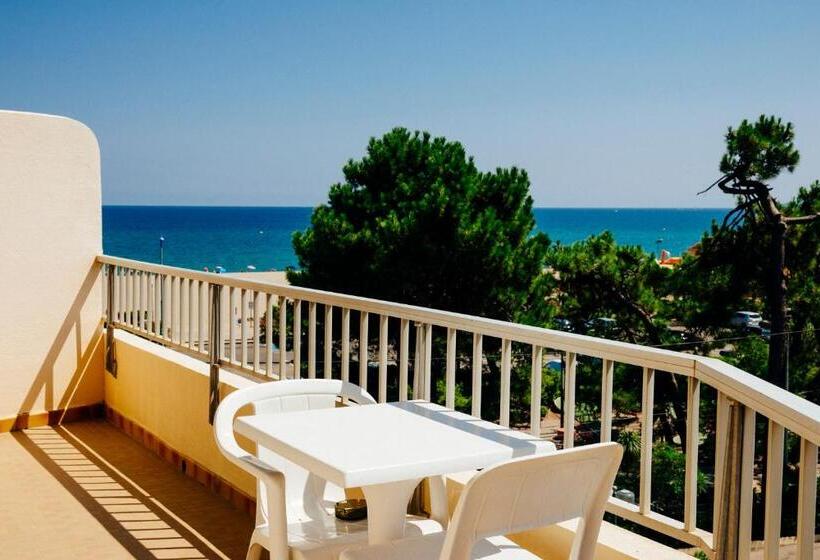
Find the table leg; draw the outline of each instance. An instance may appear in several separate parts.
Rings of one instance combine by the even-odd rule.
[[[422,479],[414,479],[405,481],[367,486],[361,487],[368,505],[368,540],[370,545],[386,543],[404,536],[405,521],[408,504],[413,492]]]

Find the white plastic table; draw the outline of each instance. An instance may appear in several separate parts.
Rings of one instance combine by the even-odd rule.
[[[239,417],[234,422],[235,431],[313,473],[343,488],[361,487],[368,505],[368,539],[371,544],[385,543],[403,536],[406,508],[416,486],[423,478],[486,467],[514,457],[554,451],[553,443],[423,401],[405,402],[311,410],[287,413],[263,414]]]

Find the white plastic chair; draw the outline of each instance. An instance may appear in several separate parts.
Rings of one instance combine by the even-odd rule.
[[[603,443],[542,455],[514,459],[480,472],[466,486],[457,505],[448,530],[444,533],[401,539],[384,545],[353,547],[341,553],[341,560],[482,560],[535,559],[539,558],[503,536],[580,517],[570,560],[589,560],[593,557],[606,503],[622,456],[622,449],[617,443]]]
[[[346,546],[367,539],[367,520],[352,522],[339,521],[334,514],[335,502],[346,499],[344,490],[316,476],[264,447],[258,446],[256,456],[242,449],[236,441],[233,427],[234,417],[243,406],[250,405],[254,414],[287,412],[336,407],[339,396],[357,405],[374,404],[375,400],[366,392],[356,385],[338,380],[308,379],[304,380],[286,380],[263,383],[235,391],[222,400],[215,414],[214,431],[218,448],[231,461],[257,478],[257,504],[256,523],[247,554],[247,560],[258,560],[263,548],[269,550],[271,560],[316,560],[335,559]],[[421,535],[442,530],[442,525],[435,520],[411,516],[407,525],[407,535]],[[435,503],[446,502],[446,497],[437,495]],[[434,484],[437,494],[443,490],[443,484]]]

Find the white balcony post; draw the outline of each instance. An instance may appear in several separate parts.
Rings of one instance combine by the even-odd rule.
[[[564,395],[562,404],[564,416],[564,427],[563,448],[568,449],[574,447],[575,431],[574,427],[576,402],[575,396],[576,388],[577,354],[574,352],[567,352],[565,357],[564,388]]]
[[[715,521],[715,529],[713,542],[717,560],[746,560],[749,555],[751,530],[752,484],[754,453],[754,441],[755,413],[738,402],[731,400],[728,405],[726,445],[723,455],[724,470],[720,489],[722,494],[716,497],[719,501],[719,516]]]
[[[655,370],[648,368],[643,368],[641,441],[641,448],[639,482],[640,486],[639,497],[639,512],[645,515],[649,513],[651,509],[652,456],[653,452],[654,396]]]
[[[407,400],[408,382],[409,342],[409,336],[410,324],[408,319],[401,319],[400,324],[399,377],[399,401],[403,401]]]
[[[768,427],[765,491],[764,545],[764,560],[777,560],[779,556],[779,545],[781,526],[784,449],[784,428],[770,419]]]
[[[209,341],[209,423],[213,424],[214,416],[219,403],[219,383],[221,344],[221,290],[222,286],[217,284],[211,284],[211,297],[209,319],[210,326]]]
[[[543,347],[533,345],[532,350],[531,377],[530,433],[536,437],[540,437],[541,431],[541,404],[543,360]]]
[[[480,418],[481,414],[482,384],[483,360],[483,336],[479,333],[474,333],[473,338],[472,371],[472,408],[471,412],[473,416]]]
[[[456,343],[457,331],[453,328],[447,328],[446,355],[445,390],[445,407],[455,409],[455,388],[456,382],[455,377]]]
[[[809,560],[813,558],[813,553],[815,537],[815,525],[817,490],[817,474],[818,446],[805,438],[801,438],[798,492],[798,511],[797,544],[798,560]]]
[[[114,351],[114,326],[115,310],[114,283],[116,271],[116,267],[108,264],[105,268],[107,275],[107,287],[106,291],[107,295],[106,316],[106,369],[112,376],[117,377],[116,366],[116,361]]]
[[[606,359],[602,360],[602,384],[600,422],[600,442],[611,442],[613,408],[612,410],[613,385],[614,371],[614,361]]]

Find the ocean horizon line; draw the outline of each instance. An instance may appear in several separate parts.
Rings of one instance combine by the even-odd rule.
[[[667,206],[533,206],[534,210],[546,209],[551,210],[660,210],[673,211],[677,210],[684,211],[729,211],[734,207],[689,207]],[[177,204],[102,204],[102,207],[135,208],[235,208],[239,209],[248,208],[314,209],[319,205],[264,205],[196,204],[181,205]]]

